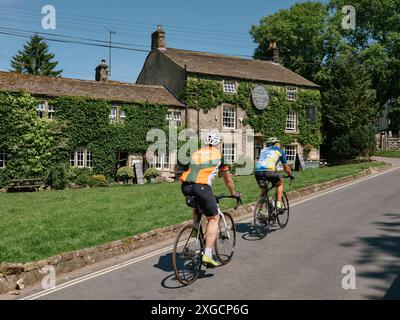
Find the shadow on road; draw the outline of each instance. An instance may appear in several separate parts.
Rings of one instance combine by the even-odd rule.
[[[385,221],[374,222],[378,229],[383,232],[381,236],[359,238],[353,242],[347,243],[343,243],[342,246],[347,247],[352,247],[361,248],[361,253],[356,262],[359,264],[370,264],[378,267],[380,271],[367,272],[359,273],[358,276],[370,279],[372,278],[385,280],[395,278],[390,287],[391,288],[374,286],[373,289],[383,292],[381,295],[370,295],[366,298],[375,299],[400,299],[400,236],[398,235],[400,231],[400,213],[387,213],[383,215]],[[397,262],[392,259],[382,259],[380,258],[382,254],[388,255],[393,258],[397,259]]]
[[[161,270],[165,272],[172,273],[165,277],[161,282],[162,287],[169,289],[177,289],[185,287],[185,286],[180,283],[176,280],[172,264],[172,254],[171,252],[159,257],[158,263],[153,266],[154,267]],[[205,270],[201,270],[199,275],[198,280],[202,278],[208,278],[213,276],[213,274],[209,273]]]
[[[249,222],[245,223],[237,223],[236,226],[236,231],[241,234],[243,234],[242,237],[244,240],[251,241],[255,241],[262,240],[266,237],[260,238],[259,236],[253,225],[253,223]],[[269,228],[268,233],[267,235],[280,229],[281,228],[273,226]]]

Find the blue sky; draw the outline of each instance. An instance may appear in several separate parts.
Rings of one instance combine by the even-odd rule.
[[[251,56],[256,46],[249,35],[249,30],[252,24],[257,24],[262,17],[302,1],[284,0],[233,0],[229,1],[213,0],[194,1],[190,0],[119,0],[109,1],[99,0],[71,1],[51,0],[0,0],[0,32],[11,32],[3,28],[25,30],[35,32],[46,32],[55,35],[60,35],[108,41],[109,34],[106,28],[117,32],[112,41],[129,44],[131,49],[150,50],[150,36],[158,24],[163,25],[167,38],[167,47],[238,55]],[[102,58],[108,59],[108,48],[56,42],[49,42],[51,52],[55,54],[64,77],[94,80],[94,69]],[[135,82],[148,53],[139,51],[113,49],[112,70],[112,80],[131,82]],[[8,71],[10,67],[10,59],[21,48],[27,39],[8,35],[0,34],[0,70]],[[41,23],[43,16],[41,10],[44,5],[52,5],[56,8],[57,18],[57,30],[42,30]]]

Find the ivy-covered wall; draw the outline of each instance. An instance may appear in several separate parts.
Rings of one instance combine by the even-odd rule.
[[[43,177],[49,168],[61,163],[69,164],[69,153],[79,147],[90,148],[93,155],[93,174],[102,174],[111,179],[115,176],[117,161],[117,152],[125,152],[129,154],[144,154],[147,148],[146,135],[151,128],[164,128],[166,115],[168,107],[159,105],[134,103],[118,104],[122,110],[126,111],[126,119],[124,123],[118,124],[109,124],[111,101],[78,97],[57,97],[50,99],[46,99],[54,109],[55,113],[54,120],[41,119],[37,116],[36,109],[39,100],[28,93],[16,93],[0,92],[0,149],[7,150],[8,156],[6,169],[0,169],[0,186],[6,184],[9,178],[20,178]]]
[[[319,90],[301,87],[297,88],[297,97],[296,101],[288,101],[286,95],[286,87],[284,86],[265,84],[270,97],[270,102],[268,108],[261,111],[255,108],[251,100],[251,93],[255,83],[250,81],[240,81],[237,94],[227,94],[223,92],[222,79],[203,76],[199,78],[189,77],[187,83],[187,88],[182,98],[190,108],[200,108],[206,112],[218,106],[222,103],[227,103],[239,106],[246,111],[247,118],[242,121],[244,125],[248,124],[257,132],[262,133],[264,137],[276,136],[281,140],[283,145],[297,141],[303,145],[309,145],[316,148],[320,146],[322,139],[320,131],[321,123],[321,107],[320,94]],[[286,116],[289,111],[298,111],[298,120],[299,134],[290,134],[285,132],[286,120]],[[309,105],[315,106],[316,110],[317,118],[315,123],[309,123],[307,120],[306,110]]]

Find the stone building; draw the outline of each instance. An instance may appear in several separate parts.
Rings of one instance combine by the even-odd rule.
[[[196,92],[189,92],[189,84],[196,80],[211,79],[219,82],[221,90],[227,95],[237,95],[240,85],[244,81],[271,87],[285,90],[288,101],[295,101],[299,91],[306,89],[319,91],[319,86],[286,68],[279,64],[279,50],[275,42],[271,42],[270,49],[271,61],[255,60],[210,53],[169,48],[166,45],[166,34],[160,25],[152,35],[151,51],[147,57],[137,81],[138,84],[158,85],[163,86],[183,101],[187,95],[196,95]],[[244,152],[247,158],[257,159],[261,150],[265,145],[266,138],[259,132],[255,133],[254,142],[244,138],[240,141],[235,140],[234,132],[242,132],[245,138],[245,131],[252,128],[242,123],[247,117],[245,109],[240,105],[228,103],[222,103],[216,105],[205,112],[202,108],[196,109],[188,107],[185,114],[187,127],[194,129],[198,132],[204,129],[217,129],[224,133],[224,142],[222,150],[227,162],[235,163]],[[298,115],[296,111],[287,113],[285,133],[295,136],[300,134]],[[305,157],[304,146],[295,139],[293,143],[285,147],[290,162],[294,163],[297,154]],[[313,148],[307,152],[307,160],[319,161],[319,148]]]
[[[32,75],[28,75],[6,72],[0,72],[0,91],[7,92],[28,92],[34,96],[39,102],[36,108],[38,118],[46,118],[50,120],[57,119],[57,112],[51,104],[51,100],[56,97],[82,97],[105,100],[109,102],[109,126],[121,124],[126,120],[126,112],[119,107],[123,104],[141,104],[145,103],[163,106],[175,111],[175,113],[185,111],[185,106],[179,101],[164,86],[133,84],[109,81],[93,81],[63,78],[54,78]],[[88,147],[83,145],[75,150],[71,150],[69,162],[71,166],[91,169],[96,161],[96,154],[91,151]],[[114,155],[119,166],[130,166],[139,161],[143,161],[143,154],[129,154],[123,150]],[[5,169],[9,160],[12,155],[8,155],[6,151],[2,149],[0,144],[0,170]],[[152,165],[161,168],[162,164],[156,162],[157,158]]]

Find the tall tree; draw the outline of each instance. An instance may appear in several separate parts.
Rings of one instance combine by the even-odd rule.
[[[374,87],[377,91],[377,99],[381,108],[389,99],[399,97],[400,91],[400,0],[382,0],[378,1],[362,0],[352,0],[351,3],[354,7],[356,12],[356,21],[355,30],[347,30],[341,29],[342,37],[356,50],[360,53],[360,58],[366,67],[372,78]],[[333,17],[337,18],[343,16],[341,9],[344,5],[350,4],[348,0],[330,0],[329,7],[331,9]]]
[[[370,155],[374,148],[375,141],[373,124],[378,114],[378,109],[375,102],[376,96],[376,91],[371,89],[372,85],[371,77],[366,70],[355,54],[350,53],[337,56],[329,67],[329,76],[325,78],[323,96],[323,118],[325,133],[327,136],[325,143],[330,149],[331,157],[339,159],[350,158],[361,155],[366,156]]]
[[[25,74],[32,74],[53,77],[61,77],[62,70],[55,70],[56,66],[58,65],[58,61],[51,61],[55,57],[53,53],[49,53],[49,49],[48,45],[44,40],[44,39],[37,35],[34,35],[24,46],[23,50],[18,52],[12,59],[11,64],[11,71]]]
[[[327,45],[340,35],[330,30],[327,23],[328,17],[328,12],[326,6],[319,2],[306,2],[297,4],[288,9],[278,11],[277,13],[265,17],[260,21],[259,25],[252,25],[250,32],[255,42],[259,44],[254,54],[254,58],[259,59],[267,59],[266,54],[271,40],[275,40],[280,50],[281,63],[285,66],[309,79],[314,79],[315,74],[319,71],[322,62],[328,51]]]

